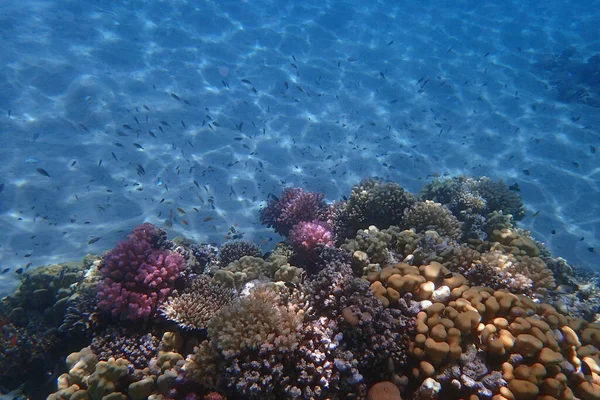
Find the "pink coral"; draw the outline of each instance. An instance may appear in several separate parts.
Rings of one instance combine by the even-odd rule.
[[[180,254],[167,250],[161,250],[156,247],[161,235],[152,224],[144,224],[135,228],[132,233],[104,256],[100,271],[104,279],[98,286],[97,292],[99,308],[112,314],[113,316],[133,320],[147,318],[154,314],[159,304],[166,300],[174,287],[177,279],[185,267],[185,260]]]
[[[283,236],[287,236],[291,228],[300,222],[320,219],[321,215],[326,209],[326,205],[323,200],[324,196],[322,193],[308,192],[300,188],[286,188],[282,193],[280,199],[274,196],[267,206],[261,212],[260,218],[262,223],[267,226],[274,228],[276,232]]]
[[[293,247],[297,249],[310,252],[312,250],[318,245],[322,244],[328,246],[333,246],[333,235],[330,228],[327,223],[315,220],[311,222],[301,222],[293,226],[289,233],[289,240]]]

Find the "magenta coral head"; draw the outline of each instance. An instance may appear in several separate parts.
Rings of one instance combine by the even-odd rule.
[[[319,219],[321,215],[326,208],[326,204],[323,200],[324,196],[322,193],[311,192],[307,192],[300,188],[286,188],[282,193],[280,198],[274,197],[269,203],[261,212],[261,222],[265,225],[274,228],[276,232],[284,236],[287,236],[291,228],[300,222]]]
[[[297,224],[289,231],[289,238],[290,242],[295,249],[306,251],[311,251],[318,245],[322,244],[328,246],[333,246],[333,235],[327,223],[315,220],[316,221],[308,222],[304,221]]]
[[[186,268],[185,259],[179,254],[169,250],[160,250],[155,247],[159,237],[158,232],[152,224],[142,224],[134,229],[132,233],[104,256],[103,263],[100,271],[104,279],[97,286],[98,307],[114,316],[133,320],[147,318],[154,314],[159,304],[167,298],[174,286],[181,273]]]

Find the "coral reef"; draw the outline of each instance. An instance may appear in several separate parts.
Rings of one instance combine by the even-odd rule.
[[[91,260],[78,271],[57,268],[50,277],[25,279],[17,295],[3,300],[0,312],[7,317],[0,334],[0,365],[14,370],[42,360],[41,351],[56,350],[62,335],[78,335],[85,348],[66,357],[68,372],[59,377],[56,391],[49,399],[302,399],[397,399],[588,400],[600,398],[600,297],[597,288],[600,277],[552,256],[546,247],[517,226],[523,210],[521,199],[501,182],[463,177],[429,183],[417,201],[398,184],[367,179],[354,187],[347,200],[327,206],[322,195],[288,188],[280,198],[272,198],[260,219],[288,239],[262,258],[255,245],[235,240],[223,246],[218,257],[216,247],[179,239],[170,243],[163,232],[145,223],[101,259]],[[108,301],[106,286],[118,281],[125,290],[125,296]],[[149,307],[128,307],[143,294],[156,301]],[[159,267],[168,271],[157,285],[154,274],[157,261]],[[28,321],[47,331],[35,331]],[[50,291],[43,282],[55,282]]]
[[[218,254],[218,262],[224,267],[228,266],[231,263],[238,260],[244,256],[261,257],[262,253],[260,248],[257,244],[243,240],[232,240],[224,243],[220,248]]]
[[[367,179],[362,181],[357,185],[353,187],[345,207],[346,217],[353,232],[359,229],[365,229],[372,225],[386,227],[392,225],[401,225],[404,217],[404,211],[411,206],[415,201],[413,195],[403,189],[399,184],[391,182],[384,182],[378,179]]]
[[[304,252],[310,252],[315,249],[318,245],[333,246],[333,235],[329,227],[325,222],[318,221],[304,221],[297,224],[289,231],[289,241],[295,249],[299,249]]]
[[[160,340],[149,333],[141,334],[122,327],[117,327],[111,326],[96,335],[91,341],[90,348],[100,361],[107,361],[112,358],[117,359],[121,358],[126,360],[137,368],[144,368],[149,362],[158,352]]]
[[[116,247],[103,257],[103,264],[100,270],[104,280],[98,286],[98,307],[115,317],[132,320],[148,318],[154,314],[158,306],[168,297],[181,273],[186,267],[183,256],[169,250],[160,250],[159,244],[164,241],[165,234],[150,224],[146,223],[135,228],[128,238],[118,243]]]
[[[273,227],[277,233],[283,236],[287,236],[291,228],[298,223],[306,221],[320,220],[326,208],[325,202],[323,201],[324,195],[320,193],[307,192],[300,188],[286,188],[278,198],[274,196],[265,208],[261,212],[260,219],[263,224],[269,227]]]
[[[458,239],[461,235],[461,224],[448,208],[439,203],[427,200],[424,202],[417,202],[409,208],[404,211],[404,225],[409,229],[414,229],[418,233],[431,230],[436,231],[439,235],[446,236],[453,239]]]
[[[201,329],[205,328],[208,321],[223,307],[232,303],[236,296],[232,289],[218,284],[212,283],[210,278],[204,275],[197,278],[187,290],[180,295],[173,296],[165,303],[159,307],[159,310],[165,318],[176,323],[183,329]]]

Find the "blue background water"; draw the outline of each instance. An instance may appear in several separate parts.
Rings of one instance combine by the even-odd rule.
[[[136,224],[146,220],[161,226],[172,220],[171,234],[182,234],[200,241],[222,242],[230,226],[236,224],[246,238],[264,244],[274,235],[258,223],[258,211],[270,192],[277,194],[287,185],[325,192],[327,200],[341,199],[361,178],[377,176],[396,181],[415,193],[436,174],[485,176],[519,184],[529,214],[522,225],[572,263],[592,267],[598,266],[598,254],[587,249],[598,248],[600,163],[593,149],[600,146],[598,108],[571,101],[562,101],[554,77],[536,63],[555,59],[570,45],[576,50],[570,61],[581,63],[600,51],[597,2],[451,2],[251,1],[25,1],[0,4],[0,111],[1,158],[0,183],[6,185],[0,196],[0,264],[2,268],[65,261],[110,248]],[[2,276],[3,291],[14,283],[13,271]],[[37,173],[37,167],[48,171],[50,178]],[[146,174],[138,174],[138,163]]]

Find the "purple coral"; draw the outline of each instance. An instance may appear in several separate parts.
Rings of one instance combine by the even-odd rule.
[[[116,317],[133,320],[147,318],[154,314],[159,304],[166,300],[185,266],[185,260],[180,254],[167,250],[161,250],[156,247],[162,237],[162,231],[158,230],[151,224],[145,223],[135,228],[128,238],[118,243],[116,247],[105,255],[100,271],[104,279],[98,286],[98,307]]]
[[[309,222],[303,221],[293,226],[289,233],[289,240],[293,247],[298,250],[310,252],[316,248],[316,246],[322,244],[329,247],[333,246],[333,235],[327,223],[315,220],[316,221]]]
[[[291,228],[300,222],[318,220],[326,208],[322,193],[309,192],[305,191],[301,188],[286,188],[282,193],[280,199],[274,196],[267,206],[261,212],[260,220],[262,224],[274,228],[276,232],[283,236],[287,236]]]

